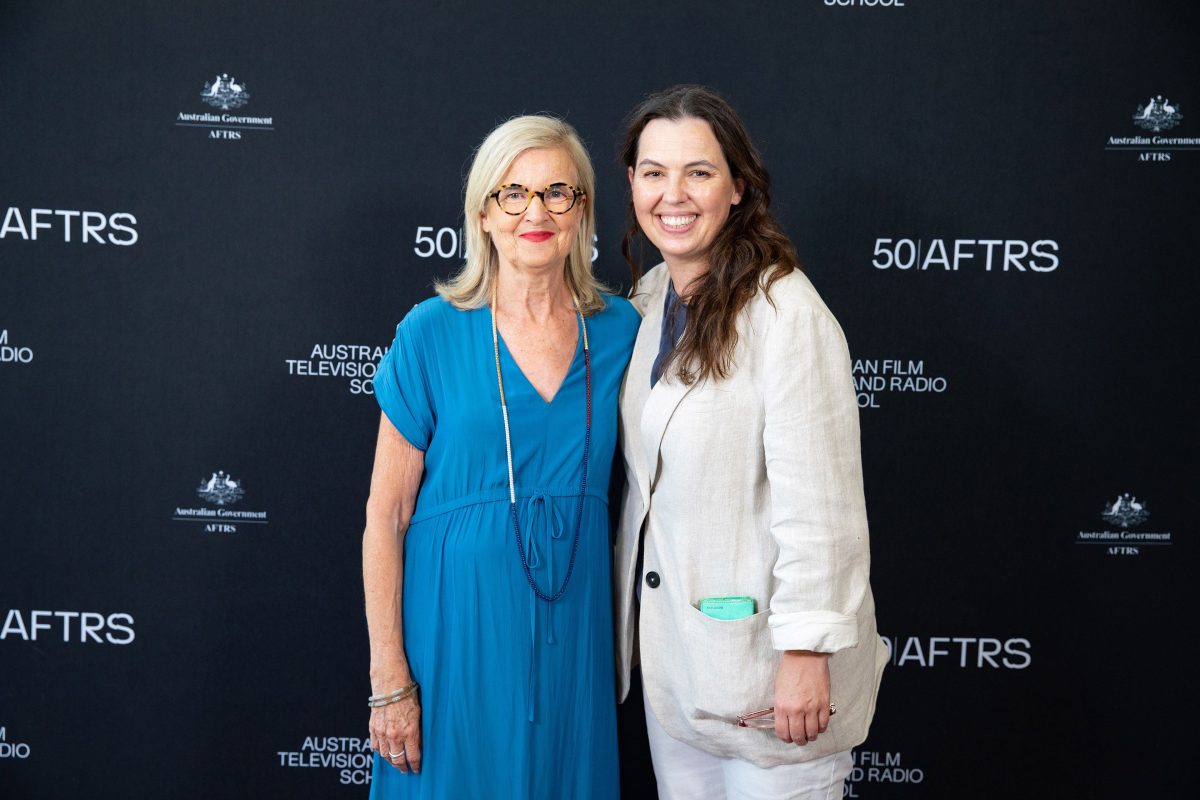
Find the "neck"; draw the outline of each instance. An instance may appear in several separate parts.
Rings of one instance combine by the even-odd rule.
[[[496,302],[498,311],[502,309],[506,315],[523,317],[533,321],[543,322],[564,311],[572,314],[575,306],[564,278],[562,268],[543,272],[533,272],[520,270],[501,263],[498,274]]]
[[[686,301],[691,293],[691,286],[693,282],[709,271],[709,265],[705,262],[671,263],[671,261],[666,261],[668,272],[676,293],[682,300]]]

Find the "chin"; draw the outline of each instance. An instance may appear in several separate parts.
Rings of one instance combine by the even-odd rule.
[[[520,262],[523,269],[541,271],[557,269],[562,269],[565,265],[565,256],[561,258],[544,260],[528,260]]]
[[[665,260],[692,260],[697,256],[697,252],[694,248],[675,247],[675,248],[659,249]]]

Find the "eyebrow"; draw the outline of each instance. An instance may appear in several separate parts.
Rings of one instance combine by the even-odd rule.
[[[546,185],[542,188],[550,188],[556,186],[571,186],[578,189],[578,185],[569,181],[563,180],[556,180]],[[520,182],[513,181],[499,185],[502,187],[518,186],[524,188],[530,188],[525,184]]]
[[[699,166],[705,166],[716,170],[717,166],[710,161],[702,159],[685,164],[683,168],[689,168]],[[646,166],[664,167],[665,165],[648,158],[641,160],[638,164],[639,168]]]

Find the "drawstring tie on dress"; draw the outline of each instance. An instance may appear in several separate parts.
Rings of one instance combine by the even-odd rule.
[[[537,542],[539,538],[543,538],[548,534],[551,540],[561,540],[566,530],[565,522],[551,496],[540,490],[534,490],[525,503],[525,514],[527,534],[525,545],[526,560],[531,570],[539,569],[542,561],[541,552],[544,546],[547,552],[547,567],[552,583],[554,574],[554,547],[549,543],[540,548]],[[527,690],[527,717],[530,722],[535,722],[536,654],[538,635],[537,617],[540,608],[545,608],[546,624],[546,645],[557,645],[553,621],[553,603],[539,601],[537,597],[533,597],[530,606],[530,660]]]

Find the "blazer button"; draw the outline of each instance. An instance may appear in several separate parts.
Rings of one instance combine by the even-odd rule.
[[[660,584],[660,577],[658,573],[652,571],[645,574],[645,583],[651,588],[657,588]]]

